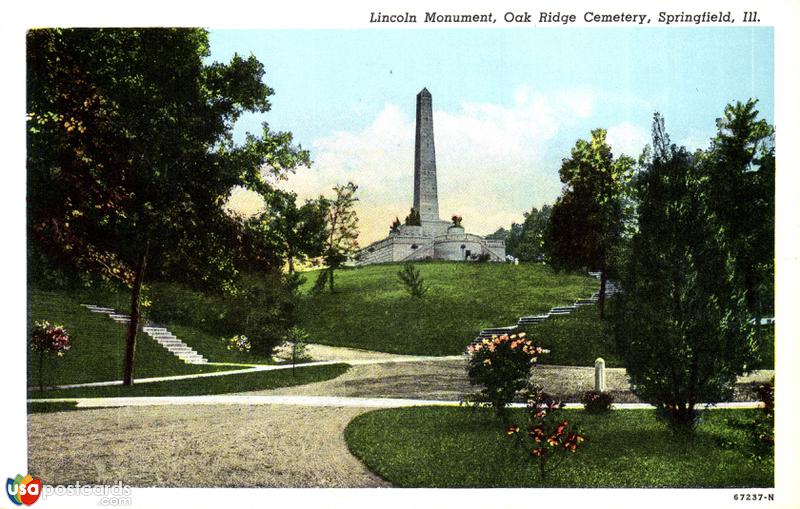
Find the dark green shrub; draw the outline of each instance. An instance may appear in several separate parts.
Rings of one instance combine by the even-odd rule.
[[[421,217],[418,211],[411,207],[409,215],[407,215],[404,221],[405,225],[410,226],[421,226]]]
[[[584,408],[587,412],[596,414],[605,413],[609,411],[614,400],[613,396],[607,392],[601,392],[593,390],[584,393],[581,400],[584,406]]]
[[[753,443],[753,456],[757,459],[771,458],[774,453],[774,429],[775,425],[774,414],[774,387],[772,382],[770,382],[756,387],[756,393],[760,399],[764,404],[763,412],[754,421],[750,435]]]
[[[251,352],[267,356],[271,355],[275,347],[282,343],[289,329],[294,325],[296,318],[297,297],[295,292],[281,275],[275,274],[261,277],[240,284],[233,295],[226,301],[223,323],[229,331],[246,335],[251,340]]]
[[[232,336],[237,332],[229,331],[224,321],[226,308],[225,304],[226,298],[221,294],[199,292],[179,283],[155,283],[147,287],[145,298],[151,302],[146,312],[147,318],[158,323],[174,323],[194,327],[215,335]]]
[[[285,277],[279,274],[267,274],[253,277],[241,278],[229,292],[204,293],[176,283],[157,283],[150,287],[147,296],[151,302],[148,312],[148,318],[159,323],[173,323],[198,328],[210,334],[222,337],[241,335],[247,336],[251,343],[251,352],[261,355],[271,355],[275,347],[281,343],[296,320],[297,294],[298,279],[294,276]]]
[[[398,277],[411,297],[416,298],[422,298],[430,286],[424,284],[424,281],[420,274],[420,271],[410,263],[406,263],[401,271],[397,273]]]

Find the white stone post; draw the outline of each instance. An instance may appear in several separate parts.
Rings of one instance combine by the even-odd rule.
[[[603,358],[597,358],[595,362],[595,391],[600,392],[605,392],[606,388],[605,379],[605,363]]]

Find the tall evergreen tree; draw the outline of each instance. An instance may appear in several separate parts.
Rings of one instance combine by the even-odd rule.
[[[711,178],[686,150],[670,143],[661,116],[656,114],[653,126],[653,148],[651,158],[637,177],[636,188],[638,199],[638,232],[633,236],[630,257],[623,273],[624,293],[620,295],[616,316],[616,334],[618,350],[624,359],[633,390],[642,400],[655,404],[675,429],[692,430],[696,422],[696,404],[705,401],[721,401],[730,397],[737,376],[745,370],[753,353],[752,328],[749,324],[743,291],[734,284],[732,249],[708,205],[707,179]]]
[[[774,178],[775,166],[773,128],[763,119],[758,119],[757,101],[752,99],[745,103],[737,102],[726,106],[722,117],[716,120],[718,131],[701,163],[708,178],[703,181],[710,213],[720,226],[720,234],[724,236],[734,253],[735,276],[738,283],[745,292],[748,308],[758,323],[764,312],[773,310],[772,300],[774,281]]]

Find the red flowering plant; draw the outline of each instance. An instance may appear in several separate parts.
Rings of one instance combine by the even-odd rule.
[[[591,390],[584,393],[581,400],[584,406],[584,409],[589,413],[602,414],[610,411],[614,400],[613,396],[607,392],[602,392]]]
[[[30,349],[39,354],[39,380],[40,390],[44,391],[43,373],[44,354],[51,353],[55,354],[59,357],[63,356],[71,347],[71,341],[69,336],[63,326],[50,324],[48,321],[36,321],[31,332]]]
[[[472,344],[467,349],[468,358],[467,373],[471,384],[484,387],[469,399],[476,404],[487,404],[493,407],[498,416],[505,421],[508,416],[506,407],[522,389],[528,385],[532,370],[540,355],[549,353],[525,337],[525,333],[507,335],[493,336]]]
[[[507,427],[506,432],[507,436],[515,439],[530,460],[538,464],[541,482],[546,481],[548,475],[559,467],[566,457],[576,452],[579,446],[585,439],[574,425],[564,418],[562,411],[564,404],[538,388],[533,391],[537,394],[535,398],[528,401],[527,410],[527,424],[525,432],[518,426],[512,425]]]

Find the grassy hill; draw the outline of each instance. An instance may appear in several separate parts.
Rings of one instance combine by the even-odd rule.
[[[80,305],[87,296],[72,296],[65,292],[49,292],[31,289],[28,295],[28,318],[29,328],[35,321],[44,320],[64,326],[71,337],[73,347],[62,357],[46,356],[44,364],[44,385],[54,385],[117,380],[121,379],[125,347],[126,327],[111,320],[107,316],[91,312]],[[224,368],[213,366],[191,365],[186,364],[147,336],[140,334],[137,343],[135,376],[140,377],[170,375],[214,371]],[[38,354],[30,352],[28,356],[28,386],[38,386]],[[109,301],[117,301],[113,294],[103,297],[102,305]]]
[[[537,325],[524,326],[523,330],[540,345],[552,351],[548,354],[541,356],[538,362],[542,364],[560,365],[593,366],[596,359],[602,357],[607,367],[624,367],[621,359],[615,351],[612,320],[613,307],[609,300],[606,310],[606,319],[601,319],[597,306],[584,306],[567,315],[554,316]]]
[[[317,272],[306,273],[307,280],[301,289],[305,294],[299,309],[299,324],[310,334],[312,342],[397,353],[424,355],[449,355],[463,353],[466,346],[483,328],[513,325],[520,316],[543,313],[554,306],[572,303],[576,298],[588,296],[598,288],[597,280],[588,276],[555,273],[547,266],[540,264],[504,264],[482,263],[426,262],[416,264],[430,288],[422,299],[411,299],[397,275],[403,264],[385,264],[346,269],[336,272],[336,292],[332,294],[327,291],[319,295],[307,295],[317,278]]]

